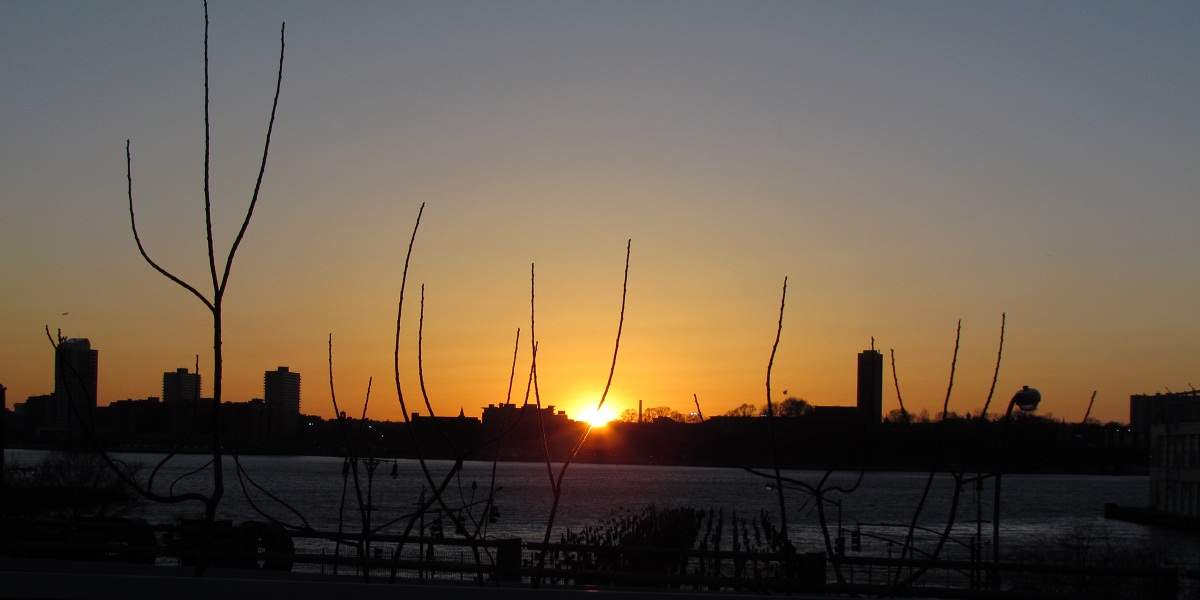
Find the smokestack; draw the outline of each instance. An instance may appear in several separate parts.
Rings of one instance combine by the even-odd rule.
[[[637,421],[638,423],[642,423],[642,410],[643,408],[641,399],[639,399],[638,404],[638,417]]]

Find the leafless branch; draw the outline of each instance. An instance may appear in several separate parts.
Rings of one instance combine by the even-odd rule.
[[[948,415],[948,408],[953,386],[961,335],[961,319],[959,319],[956,328],[956,333],[955,344],[950,372],[948,385],[944,401],[942,415],[942,420],[946,419]]]
[[[368,557],[365,551],[367,542],[366,538],[370,529],[366,503],[364,502],[361,483],[358,470],[358,456],[348,428],[344,414],[340,409],[336,397],[336,390],[334,381],[332,333],[328,335],[328,377],[331,401],[342,435],[345,452],[350,465],[350,469],[359,510],[361,525],[361,543],[364,551],[359,554],[362,561],[362,574],[365,581],[369,581],[369,569],[366,568]],[[364,402],[364,417],[365,419],[366,402]],[[369,391],[366,397],[369,401]]]
[[[260,164],[253,193],[242,224],[229,251],[217,296],[221,297],[224,295],[236,253],[250,222],[259,197],[266,166],[277,109],[281,86],[285,47],[285,41],[286,23],[282,23],[280,31],[280,50],[275,91]]]
[[[210,269],[211,280],[214,296],[220,289],[215,261],[212,220],[211,212],[210,173],[211,144],[210,103],[209,68],[208,46],[209,18],[207,0],[204,0],[203,80],[204,90],[204,153],[203,176],[203,191],[205,207],[205,225],[208,261]]]
[[[1006,313],[1002,313],[1002,319],[999,343],[995,368],[990,388],[984,405],[979,416],[981,420],[986,420],[988,409],[992,400],[996,386],[1002,358],[1005,337],[1006,319]]]
[[[571,463],[586,441],[592,429],[590,421],[579,439],[560,467],[557,478],[552,477],[553,499],[543,539],[543,548],[538,557],[538,573],[534,578],[534,585],[540,585],[542,571],[544,567],[547,550],[561,498],[562,482]],[[631,238],[627,242],[620,309],[617,330],[612,359],[605,386],[596,408],[597,414],[606,401],[614,375],[619,351],[625,313],[628,287],[628,278],[631,250]],[[536,364],[534,374],[535,398],[537,393]],[[533,331],[531,323],[531,336]]]
[[[909,416],[904,404],[898,379],[898,374],[896,368],[894,349],[890,349],[891,366],[893,375],[894,383],[900,407],[901,414],[906,423],[909,421]]]
[[[394,380],[398,401],[401,407],[403,417],[413,442],[417,460],[424,478],[434,492],[432,500],[440,506],[447,515],[454,512],[445,502],[441,494],[445,486],[445,482],[440,486],[434,481],[433,476],[425,459],[404,397],[401,383],[399,363],[399,346],[401,330],[404,298],[407,280],[407,275],[411,260],[412,252],[425,205],[422,203],[417,215],[407,248],[400,286],[395,329],[393,360]],[[478,567],[479,561],[478,545],[474,544],[474,539],[468,535],[475,561]],[[455,467],[450,470],[449,476],[461,468],[462,456],[455,458]]]
[[[785,276],[782,289],[779,315],[775,340],[772,347],[767,367],[765,382],[767,401],[767,413],[769,441],[771,449],[773,467],[776,478],[776,484],[781,520],[781,528],[786,540],[788,535],[786,504],[782,486],[774,424],[774,407],[772,398],[771,379],[774,361],[781,336],[784,312],[786,304],[787,278]]]
[[[425,287],[422,283],[420,290],[420,296],[418,330],[417,359],[419,388],[431,422],[435,430],[454,456],[459,454],[457,447],[435,419],[436,415],[429,398],[425,382],[423,364],[423,339],[425,308]]]
[[[79,413],[71,386],[63,386],[63,390],[67,396],[67,401],[71,414],[76,420],[87,444],[98,454],[118,479],[139,495],[153,502],[172,504],[191,501],[199,502],[207,507],[212,501],[210,497],[195,493],[163,496],[142,487],[103,448],[96,436],[91,424]],[[64,361],[58,358],[58,344],[52,336],[47,324],[45,331],[47,337],[56,354],[56,365],[65,366],[75,380],[79,382],[85,395],[89,393],[87,381],[69,361]]]
[[[128,205],[129,209],[131,228],[136,244],[141,255],[148,264],[163,276],[194,295],[211,311],[214,307],[212,302],[190,284],[163,268],[149,256],[142,243],[137,227],[133,201],[130,140],[126,139],[126,145]]]

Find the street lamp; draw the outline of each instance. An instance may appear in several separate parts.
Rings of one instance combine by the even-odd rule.
[[[993,576],[997,587],[999,586],[1000,534],[999,525],[1000,521],[1001,477],[1000,465],[997,461],[995,474],[993,510],[993,556],[994,572]],[[1025,385],[1012,396],[1002,422],[1008,423],[1015,408],[1020,408],[1022,412],[1034,412],[1041,400],[1041,393],[1036,389]]]
[[[1010,402],[1005,415],[1006,420],[1010,417],[1014,407],[1018,407],[1024,412],[1034,412],[1041,400],[1041,394],[1037,389],[1026,386],[1022,386],[1022,388],[1015,393]]]

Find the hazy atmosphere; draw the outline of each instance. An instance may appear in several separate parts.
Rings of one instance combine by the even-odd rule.
[[[908,410],[940,411],[958,318],[964,330],[952,409],[978,412],[991,380],[1002,311],[1009,316],[1000,394],[1029,384],[1042,390],[1042,412],[1078,421],[1096,389],[1095,418],[1126,421],[1129,394],[1188,389],[1200,349],[1198,253],[1200,124],[1199,4],[1078,2],[934,3],[667,2],[215,3],[210,6],[214,224],[218,249],[232,241],[254,184],[278,61],[279,21],[287,21],[287,58],[273,144],[258,208],[230,278],[225,307],[226,400],[262,397],[263,372],[284,364],[303,375],[302,412],[329,417],[325,339],[333,332],[340,390],[350,398],[390,377],[397,294],[408,236],[421,202],[427,203],[410,270],[402,353],[405,384],[415,382],[417,289],[426,284],[425,376],[436,410],[471,415],[505,396],[516,327],[528,342],[530,262],[537,262],[539,366],[543,401],[576,414],[596,400],[607,376],[620,301],[625,240],[632,237],[628,306],[611,399],[617,412],[638,403],[689,410],[694,392],[711,415],[745,402],[760,404],[784,275],[790,276],[788,303],[774,376],[776,388],[820,405],[855,403],[855,354],[871,344],[894,352]],[[143,242],[158,262],[208,290],[204,229],[202,8],[197,2],[94,3],[0,3],[0,215],[0,374],[11,402],[54,390],[54,353],[41,328],[87,338],[100,353],[99,403],[160,394],[162,372],[199,363],[210,394],[211,334],[208,311],[142,262],[129,230],[123,145],[131,139],[134,194]],[[370,416],[399,420],[394,391],[381,386]],[[888,366],[883,410],[897,407]]]

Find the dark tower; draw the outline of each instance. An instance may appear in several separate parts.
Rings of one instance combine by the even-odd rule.
[[[172,430],[176,435],[182,435],[192,430],[198,417],[199,404],[200,400],[201,380],[199,373],[191,373],[185,368],[178,368],[175,372],[163,372],[162,399],[170,418]]]
[[[98,364],[98,350],[92,349],[88,339],[84,338],[61,338],[55,354],[54,422],[56,426],[77,436],[84,428],[90,429],[97,404]]]
[[[874,349],[874,337],[871,341],[871,348],[858,354],[857,408],[865,424],[878,424],[882,418],[882,400],[883,358],[881,353]]]
[[[266,371],[264,375],[264,397],[267,414],[268,426],[268,434],[274,436],[282,436],[294,433],[299,424],[300,408],[300,394],[301,378],[299,373],[291,372],[288,367],[282,366],[273,371]]]

